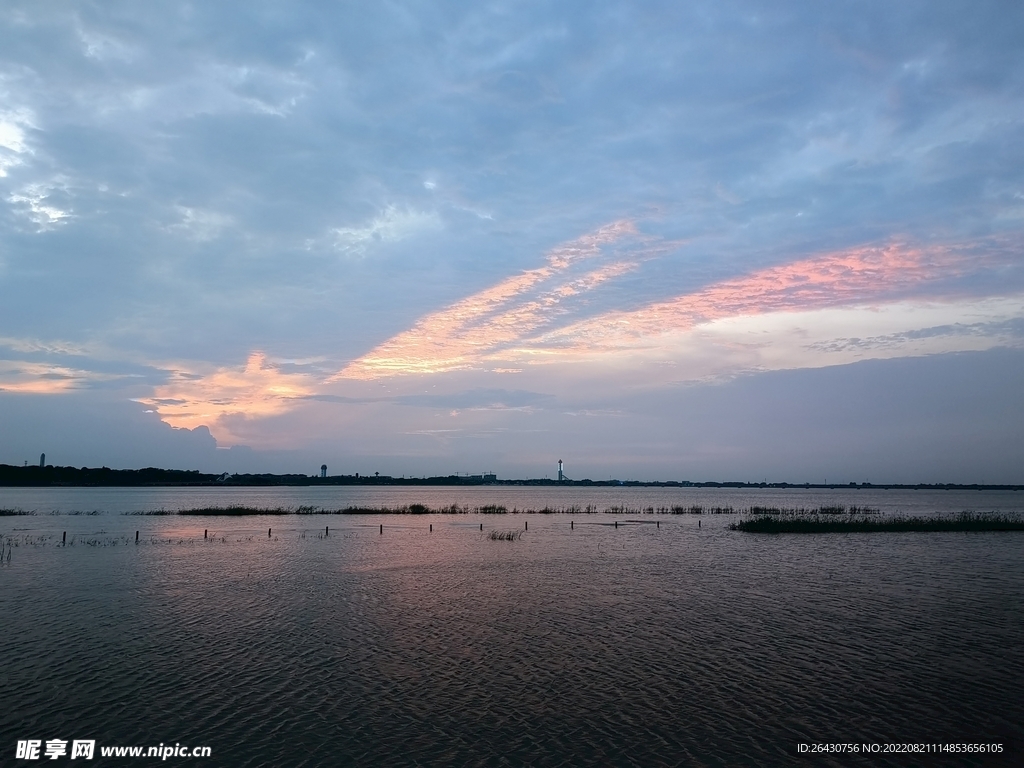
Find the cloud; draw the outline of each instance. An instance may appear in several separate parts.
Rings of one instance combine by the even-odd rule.
[[[345,368],[335,379],[368,379],[411,373],[440,373],[476,367],[510,370],[500,362],[551,363],[600,356],[631,355],[648,347],[670,355],[680,333],[726,319],[858,307],[864,311],[910,299],[961,298],[978,279],[1003,272],[1001,284],[985,286],[987,292],[1005,292],[1021,281],[1013,248],[999,242],[958,245],[914,245],[903,242],[857,247],[796,260],[718,282],[688,294],[628,310],[594,311],[584,301],[593,290],[636,269],[642,260],[660,252],[650,239],[641,239],[632,223],[621,221],[549,253],[546,266],[527,271],[430,315]],[[602,247],[627,237],[632,238],[633,259],[613,262],[570,277],[569,270],[602,255]]]
[[[478,388],[464,391],[434,395],[429,394],[397,396],[392,400],[397,404],[418,407],[463,410],[511,410],[528,408],[544,404],[552,399],[551,395],[523,390],[508,390],[493,388]]]
[[[75,215],[69,210],[65,210],[52,203],[48,202],[55,191],[62,193],[67,196],[68,188],[66,183],[59,180],[47,183],[35,183],[27,185],[17,192],[11,193],[6,200],[11,203],[26,217],[37,225],[37,232],[45,232],[66,222]]]
[[[808,349],[830,353],[856,351],[870,351],[899,349],[903,351],[915,342],[928,341],[960,340],[970,338],[994,341],[1001,346],[1024,346],[1024,317],[1016,317],[1006,320],[1002,319],[988,322],[963,323],[959,322],[862,338],[854,337],[842,337],[809,344]],[[1024,297],[1017,297],[1018,302]]]
[[[87,354],[89,350],[88,345],[60,340],[44,340],[36,338],[22,338],[0,337],[0,346],[6,347],[14,351],[23,353],[28,352],[39,352],[52,354],[81,356]]]
[[[290,116],[310,88],[297,72],[258,64],[239,64],[231,62],[193,60],[187,62],[181,71],[160,72],[160,77],[143,79],[125,88],[109,88],[104,81],[91,82],[76,95],[82,99],[92,99],[87,111],[90,122],[116,129],[133,126],[148,133],[158,127],[204,117],[240,115],[254,115],[284,118]],[[122,66],[129,66],[130,51],[124,49],[116,58],[124,58]],[[102,58],[111,58],[113,51],[109,48]]]
[[[21,465],[23,461],[37,462],[40,453],[45,452],[49,463],[66,466],[107,466],[117,468],[140,468],[152,466],[217,472],[234,463],[229,451],[218,451],[216,441],[204,426],[193,430],[172,428],[145,410],[145,406],[100,392],[70,392],[59,398],[38,394],[24,393],[0,395],[0,430],[5,436],[0,447],[0,463]]]
[[[206,426],[216,429],[220,439],[230,444],[237,438],[231,433],[230,421],[239,417],[246,419],[260,419],[284,413],[294,407],[296,400],[312,394],[312,383],[307,375],[283,373],[260,352],[253,352],[242,369],[223,367],[210,372],[174,371],[167,384],[156,387],[153,397],[139,398],[139,402],[151,406],[160,416],[162,420],[174,427],[191,428]]]
[[[139,52],[135,46],[126,43],[113,36],[100,33],[80,27],[78,33],[83,49],[84,54],[88,57],[101,61],[120,61],[129,62],[137,57]]]
[[[936,300],[917,298],[867,306],[843,306],[724,317],[661,337],[620,357],[623,363],[645,371],[652,387],[673,382],[725,382],[739,375],[778,370],[812,369],[853,363],[869,359],[890,359],[1022,347],[1024,342],[1017,330],[1024,321],[1024,293],[1009,296]],[[606,358],[598,355],[596,365]]]
[[[226,229],[232,226],[234,222],[231,216],[208,210],[202,210],[178,205],[177,209],[180,215],[180,221],[165,228],[170,232],[182,234],[188,238],[201,243],[215,239]]]
[[[537,339],[537,349],[564,349],[581,353],[612,352],[656,342],[657,338],[725,318],[854,306],[870,307],[915,297],[923,298],[956,297],[964,292],[968,276],[1016,268],[1014,255],[999,249],[979,253],[976,246],[916,246],[898,242],[882,246],[859,247],[794,261],[714,284],[702,290],[664,302],[658,302],[636,310],[611,312],[551,332]]]
[[[25,161],[25,157],[33,153],[26,135],[26,130],[34,127],[33,118],[30,110],[22,108],[13,110],[0,110],[0,178],[8,176],[9,170],[15,166],[20,165]]]
[[[362,255],[375,244],[397,242],[427,232],[440,229],[442,225],[437,213],[417,211],[409,208],[400,209],[395,206],[388,206],[363,227],[355,228],[345,227],[333,228],[332,233],[335,248],[345,254]]]
[[[523,390],[510,390],[495,388],[475,388],[466,390],[440,394],[422,394],[354,397],[325,394],[307,395],[296,399],[302,399],[341,404],[364,404],[381,403],[424,408],[483,410],[493,410],[516,409],[529,407],[550,399],[551,395]],[[173,401],[177,403],[185,401]]]
[[[498,352],[555,322],[579,307],[578,299],[604,283],[635,268],[637,260],[651,255],[639,245],[629,261],[614,261],[592,269],[585,269],[589,262],[606,255],[603,249],[624,238],[638,238],[633,222],[621,220],[551,251],[547,257],[545,266],[525,271],[422,319],[411,329],[386,342],[341,371],[335,379],[371,379],[379,376],[412,373],[434,373],[457,370],[478,365]]]
[[[0,360],[0,391],[39,394],[62,394],[90,387],[99,382],[116,380],[123,377],[117,374],[103,373],[66,366],[14,360]]]
[[[417,442],[457,409],[460,434],[491,441],[499,428],[534,437],[508,443],[525,455],[577,428],[588,439],[630,431],[640,456],[660,424],[632,421],[634,397],[761,371],[1019,345],[1024,219],[1024,63],[1019,38],[1024,5],[948,3],[825,5],[813,14],[786,0],[771,6],[653,0],[650,4],[469,4],[439,12],[425,4],[250,4],[0,4],[0,320],[4,383],[69,399],[102,392],[152,400],[154,412],[181,426],[207,421],[216,436],[260,444],[310,441],[329,455],[412,456],[451,472],[435,443]],[[502,390],[545,393],[548,400],[476,402],[464,393]],[[426,397],[454,398],[449,409],[407,405]],[[256,366],[243,363],[256,350],[268,350]]]

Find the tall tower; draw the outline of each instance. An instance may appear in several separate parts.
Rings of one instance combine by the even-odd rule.
[[[45,467],[45,453],[41,453],[40,457],[40,461],[39,465],[41,469]]]
[[[327,476],[327,465],[323,464],[320,469],[320,477],[322,478],[326,478]]]
[[[558,481],[561,482],[564,480],[563,469],[563,462],[560,458],[558,461]]]

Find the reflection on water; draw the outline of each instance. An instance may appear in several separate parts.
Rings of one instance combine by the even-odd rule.
[[[661,525],[601,525],[625,517],[597,516],[530,516],[528,532],[515,542],[491,541],[488,532],[523,527],[520,516],[416,517],[193,518],[104,516],[0,518],[1,534],[19,530],[20,544],[0,570],[4,657],[0,730],[10,751],[18,738],[95,738],[99,744],[209,744],[216,765],[788,765],[795,743],[811,741],[1017,741],[1024,735],[1024,535],[992,533],[759,536],[729,532],[720,518],[661,517]],[[924,761],[844,758],[812,764],[856,765],[919,764]],[[926,764],[986,765],[980,758],[959,756]],[[62,530],[73,531],[74,545],[58,546]]]

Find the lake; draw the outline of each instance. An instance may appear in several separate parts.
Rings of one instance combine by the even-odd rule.
[[[125,758],[100,758],[100,746],[204,745],[213,753],[200,764],[236,766],[401,765],[1003,765],[1020,764],[1024,721],[1024,533],[753,535],[727,529],[737,515],[599,514],[317,515],[226,518],[128,513],[238,504],[266,507],[431,506],[646,508],[854,505],[907,514],[978,512],[1021,513],[1024,493],[957,491],[475,487],[357,488],[0,488],[0,508],[35,510],[35,515],[0,518],[8,558],[0,569],[0,619],[3,627],[2,748],[13,765],[18,740],[96,740],[96,764],[125,764]],[[1003,744],[1003,754],[796,756],[797,744],[938,744]],[[515,541],[491,541],[490,531],[523,531]],[[169,757],[168,765],[196,762],[193,758]]]

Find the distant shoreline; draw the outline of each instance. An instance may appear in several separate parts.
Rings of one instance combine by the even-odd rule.
[[[1024,484],[900,483],[811,483],[769,482],[668,481],[536,479],[498,479],[492,475],[456,475],[412,478],[377,475],[337,475],[324,477],[295,474],[211,474],[195,471],[148,468],[136,470],[51,466],[16,466],[0,464],[0,487],[221,487],[294,486],[536,486],[559,487],[652,487],[685,488],[862,490],[939,490],[1024,491]]]

